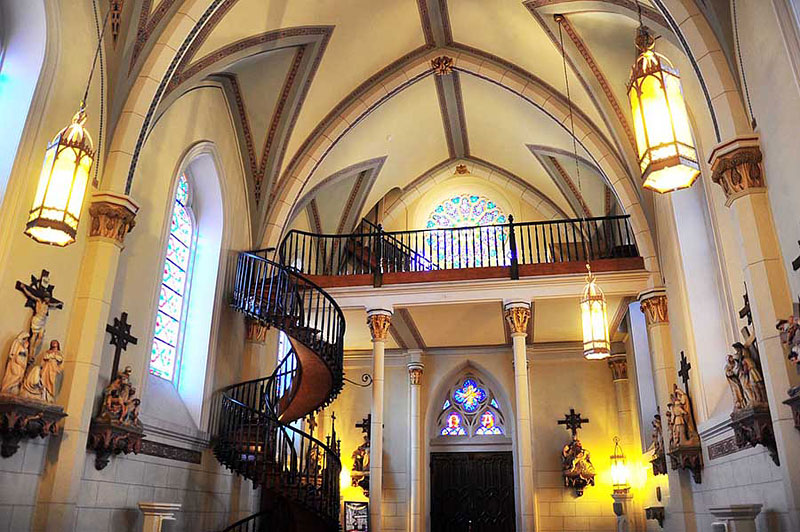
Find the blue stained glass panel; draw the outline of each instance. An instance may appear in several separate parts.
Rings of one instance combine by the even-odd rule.
[[[444,436],[461,436],[466,435],[466,431],[461,425],[462,420],[460,415],[455,412],[451,412],[447,417],[446,426],[441,429],[440,434]]]
[[[491,406],[499,410],[500,410],[500,408],[496,400],[496,399],[493,398],[490,403]]]
[[[480,404],[484,402],[487,397],[485,390],[478,385],[477,382],[472,379],[466,379],[461,388],[456,389],[453,394],[453,398],[455,402],[463,407],[466,412],[473,412],[477,410]]]
[[[502,434],[502,429],[496,426],[496,420],[495,416],[491,411],[487,410],[481,415],[480,426],[475,432],[476,435],[487,435]]]
[[[442,407],[442,410],[446,410],[446,409],[450,408],[451,404],[449,399],[446,399]]]
[[[150,374],[169,380],[174,380],[183,316],[194,227],[189,209],[190,189],[185,175],[180,175],[178,181],[173,206],[165,260],[162,269],[162,276],[150,363]]]

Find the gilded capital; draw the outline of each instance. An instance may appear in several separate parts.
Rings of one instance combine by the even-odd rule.
[[[420,385],[424,369],[423,363],[413,362],[408,364],[408,368],[409,382],[412,385]]]
[[[367,319],[367,323],[369,327],[371,335],[373,341],[386,341],[388,337],[388,333],[391,322],[391,315],[388,313],[377,312],[375,313],[368,314]]]
[[[654,295],[641,300],[640,303],[642,312],[645,314],[646,322],[648,326],[669,322],[667,299],[666,295],[660,294],[662,295]]]
[[[250,342],[260,343],[262,344],[266,342],[266,337],[269,326],[258,321],[248,318],[247,321],[247,326],[246,339]]]
[[[121,246],[127,233],[131,231],[135,225],[135,217],[139,207],[129,197],[110,193],[102,192],[94,194],[89,209],[91,220],[88,236],[112,239]]]
[[[613,355],[606,360],[612,373],[612,379],[615,381],[628,379],[627,366],[627,357],[624,355]]]
[[[505,318],[508,324],[511,334],[526,334],[529,320],[531,316],[531,311],[529,307],[525,306],[514,306],[506,308],[505,313]]]
[[[442,55],[431,60],[431,66],[433,70],[435,75],[439,76],[451,74],[453,71],[453,66],[454,62],[453,58],[448,56]]]
[[[730,206],[735,199],[755,191],[763,191],[766,187],[762,162],[762,155],[757,137],[748,137],[746,138],[738,138],[721,145],[713,150],[711,160],[712,180],[723,188],[726,196],[726,205]]]

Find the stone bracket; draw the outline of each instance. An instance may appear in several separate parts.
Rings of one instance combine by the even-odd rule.
[[[144,435],[142,429],[134,426],[124,425],[95,418],[91,422],[87,444],[87,449],[92,450],[96,453],[95,466],[97,470],[102,470],[107,466],[112,455],[123,453],[128,454],[132,452],[137,455],[140,451]]]
[[[13,456],[18,449],[20,441],[25,438],[30,438],[54,436],[60,433],[57,423],[67,415],[61,406],[31,399],[27,399],[12,395],[2,394],[0,398],[0,435],[2,439],[2,445],[0,449],[0,456],[7,458]]]
[[[736,444],[740,447],[762,445],[767,448],[776,467],[780,465],[773,429],[772,422],[768,406],[764,405],[734,411],[731,415],[731,425],[734,431]]]
[[[668,456],[670,457],[671,467],[673,470],[682,469],[690,471],[696,484],[700,484],[702,480],[701,473],[703,467],[702,454],[702,448],[699,446],[681,446],[673,449],[668,452]]]

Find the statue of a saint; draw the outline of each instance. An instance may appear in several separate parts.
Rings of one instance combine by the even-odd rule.
[[[126,368],[115,377],[104,390],[104,394],[103,401],[99,418],[110,421],[121,423],[126,409],[126,404],[131,394],[130,376],[131,372],[130,366],[126,366]]]
[[[28,356],[30,343],[29,339],[30,333],[26,331],[18,334],[12,344],[9,354],[8,360],[2,382],[0,385],[0,393],[14,395],[19,394],[28,364]]]
[[[668,405],[671,416],[667,416],[670,422],[671,436],[670,445],[672,449],[685,445],[695,445],[697,436],[688,395],[679,388],[677,384],[673,384],[673,391],[670,397],[671,401]]]
[[[800,368],[800,324],[795,316],[791,316],[787,319],[783,319],[778,322],[776,326],[780,333],[780,338],[786,354],[787,358]]]
[[[25,376],[20,393],[20,397],[42,401],[43,399],[43,389],[41,377],[41,367],[37,365],[32,365]]]
[[[741,357],[740,362],[741,368],[739,376],[747,406],[750,407],[767,402],[766,394],[766,390],[763,377],[755,361],[751,355],[751,351],[738,342],[732,346],[737,350],[737,354]]]
[[[51,340],[49,349],[43,354],[41,365],[41,379],[43,387],[43,397],[45,401],[51,403],[55,402],[56,392],[56,379],[63,371],[63,355],[61,351],[59,340]]]
[[[745,407],[745,401],[743,389],[740,380],[739,375],[741,371],[741,366],[739,358],[729,353],[727,356],[725,368],[725,375],[730,387],[734,401],[734,409],[737,410]]]
[[[577,496],[582,496],[584,489],[587,485],[595,485],[595,469],[591,461],[589,451],[584,449],[580,441],[577,437],[573,436],[573,440],[562,448],[562,473],[566,487],[574,488]]]

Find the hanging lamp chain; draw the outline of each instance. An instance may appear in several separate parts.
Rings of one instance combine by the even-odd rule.
[[[109,9],[105,15],[101,31],[100,32],[91,67],[84,93],[80,105],[82,110],[85,108],[91,84],[101,50],[103,40],[111,10]],[[96,5],[93,0],[93,3],[96,9]]]

